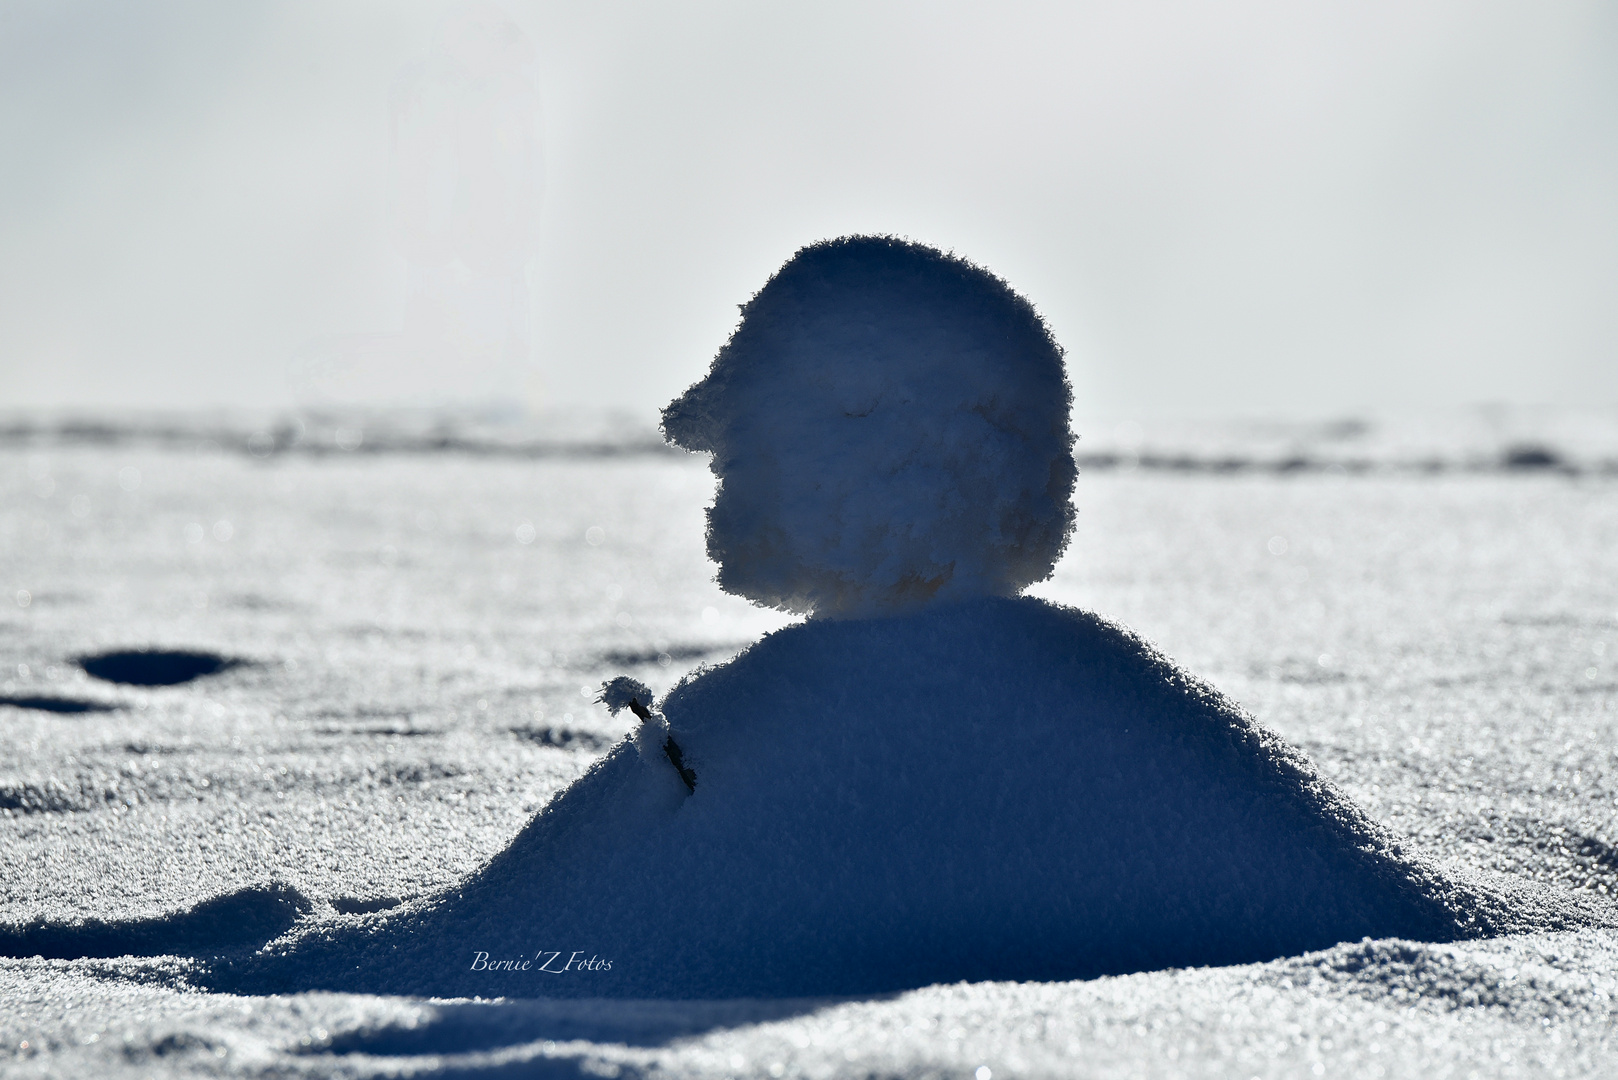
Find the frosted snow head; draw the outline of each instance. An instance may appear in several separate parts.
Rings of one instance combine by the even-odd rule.
[[[816,243],[797,252],[743,308],[742,322],[716,357],[709,375],[664,409],[663,432],[678,447],[713,453],[712,468],[721,481],[709,518],[708,553],[718,563],[721,588],[759,603],[790,611],[853,617],[909,609],[935,599],[1012,594],[1049,575],[1072,530],[1074,513],[1069,501],[1076,473],[1069,424],[1071,397],[1059,347],[1035,309],[998,277],[956,256],[894,238],[856,236]]]

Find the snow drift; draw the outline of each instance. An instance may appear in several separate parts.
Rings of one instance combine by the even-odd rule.
[[[1445,941],[1513,925],[1507,906],[1445,879],[1344,800],[1305,760],[1219,694],[1120,626],[1014,594],[1049,574],[1073,526],[1070,395],[1057,346],[1032,306],[983,269],[938,251],[888,238],[853,237],[805,247],[757,294],[707,376],[665,411],[665,432],[680,446],[709,453],[721,484],[709,517],[708,547],[728,591],[817,618],[770,635],[728,664],[687,679],[654,711],[644,686],[624,677],[606,685],[603,699],[642,718],[640,729],[542,811],[508,848],[457,889],[405,909],[298,930],[250,960],[218,964],[219,986],[261,990],[330,989],[441,995],[715,997],[873,993],[953,980],[1062,979],[1154,968],[1264,960],[1370,936]]]
[[[219,987],[259,991],[322,989],[441,995],[715,997],[870,993],[963,979],[1062,979],[1145,969],[1264,960],[1370,936],[1443,941],[1508,929],[1511,913],[1424,864],[1339,795],[1300,755],[1130,632],[1094,616],[1031,599],[987,598],[883,620],[816,620],[771,634],[732,662],[683,682],[663,702],[668,723],[700,779],[693,793],[667,759],[624,742],[537,816],[503,853],[458,889],[403,910],[314,926],[214,975]]]
[[[723,480],[709,516],[708,547],[725,590],[785,611],[867,615],[942,599],[1012,594],[1049,575],[1072,530],[1074,466],[1068,418],[1072,400],[1058,345],[1033,307],[987,270],[931,248],[886,237],[847,237],[804,247],[744,306],[742,321],[704,379],[665,409],[664,432],[677,446],[713,453],[713,471]]]

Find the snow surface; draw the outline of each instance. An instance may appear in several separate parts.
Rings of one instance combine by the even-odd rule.
[[[625,672],[662,691],[699,659],[719,660],[783,622],[716,591],[698,539],[709,486],[700,465],[661,458],[492,460],[461,454],[252,458],[131,446],[59,447],[0,456],[7,606],[0,618],[9,696],[112,707],[82,712],[0,706],[0,912],[11,927],[92,918],[123,928],[179,924],[211,901],[283,896],[307,923],[338,924],[453,886],[511,842],[535,811],[630,729],[583,695]],[[1618,883],[1613,647],[1618,639],[1618,503],[1607,480],[1553,473],[1355,477],[1115,472],[1083,479],[1074,549],[1038,593],[1131,625],[1305,751],[1327,779],[1446,874],[1502,893],[1530,880],[1598,906]],[[1610,1066],[1618,958],[1611,932],[1587,928],[1438,944],[1358,942],[1273,962],[1060,982],[958,984],[853,1000],[706,1002],[566,1001],[440,1002],[341,993],[251,997],[192,991],[201,974],[186,956],[0,961],[0,1067],[9,1075],[434,1075],[550,1071],[679,1075],[1073,1075],[1425,1075],[1602,1075]],[[251,662],[183,685],[145,688],[95,682],[71,662],[90,653],[151,646],[194,649]]]
[[[994,275],[958,257],[894,238],[859,236],[815,243],[798,251],[742,309],[742,320],[705,378],[664,410],[664,431],[675,445],[712,454],[713,473],[722,479],[709,515],[708,546],[725,590],[786,611],[860,616],[907,609],[936,600],[1011,594],[1048,577],[1072,530],[1074,465],[1068,424],[1072,398],[1059,347],[1032,306]]]
[[[1291,748],[1126,630],[1076,610],[1025,597],[936,605],[920,614],[872,620],[818,620],[776,632],[725,665],[682,681],[662,704],[669,728],[701,784],[688,790],[657,740],[622,744],[547,806],[489,865],[444,893],[384,914],[310,926],[250,957],[217,965],[203,980],[215,988],[264,993],[318,989],[439,996],[795,997],[881,993],[955,981],[1072,979],[1153,969],[1266,960],[1367,937],[1444,941],[1529,929],[1618,924],[1609,912],[1553,892],[1452,881],[1366,818]]]

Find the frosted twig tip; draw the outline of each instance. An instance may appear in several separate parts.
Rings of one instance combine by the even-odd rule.
[[[652,690],[643,683],[628,676],[619,676],[603,683],[596,701],[606,705],[610,714],[615,716],[626,707],[643,721],[651,718],[651,706],[655,699]]]

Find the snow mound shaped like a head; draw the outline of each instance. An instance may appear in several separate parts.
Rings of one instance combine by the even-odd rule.
[[[855,236],[817,243],[798,251],[742,309],[742,320],[703,380],[666,408],[662,421],[669,441],[688,450],[710,452],[721,484],[709,516],[708,549],[725,590],[778,609],[839,615],[865,615],[914,607],[931,600],[1013,594],[1050,574],[1073,528],[1072,488],[1076,474],[1068,419],[1072,398],[1059,347],[1033,306],[990,272],[953,255],[895,238]]]

